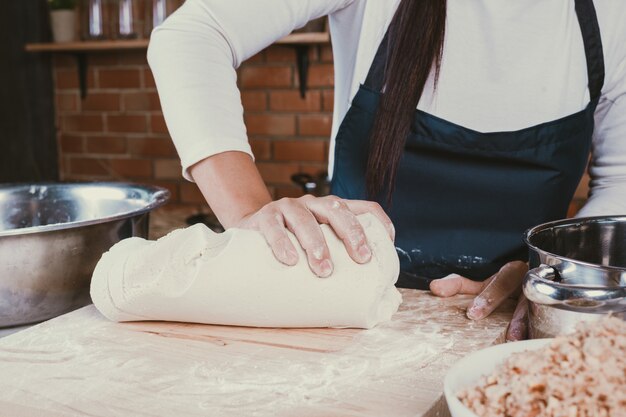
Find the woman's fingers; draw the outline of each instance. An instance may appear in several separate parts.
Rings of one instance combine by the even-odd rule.
[[[528,339],[528,301],[522,292],[519,297],[517,305],[507,331],[506,338],[507,341],[516,341]]]
[[[356,216],[359,214],[372,213],[384,224],[393,240],[395,231],[389,218],[378,204],[365,201],[344,200],[334,196],[321,197],[305,196],[291,200],[287,198],[271,202],[240,220],[237,226],[248,229],[258,230],[262,233],[277,259],[287,265],[295,265],[298,261],[298,251],[290,239],[287,231],[292,232],[306,253],[311,270],[320,277],[326,277],[332,274],[333,266],[328,247],[319,224],[324,223],[328,224],[338,237],[342,239],[347,251],[353,260],[359,263],[367,263],[371,258],[372,254],[363,228]]]
[[[381,223],[385,226],[392,241],[395,241],[395,229],[391,220],[379,204],[374,202],[361,200],[343,200],[350,211],[356,215],[370,213],[377,217]]]
[[[433,294],[440,297],[448,297],[460,294],[464,294],[475,295],[479,294],[494,277],[494,276],[483,282],[470,280],[457,274],[451,274],[443,278],[431,281],[430,285],[430,289]]]
[[[476,321],[489,315],[507,298],[517,295],[521,290],[521,285],[528,268],[527,264],[521,261],[514,261],[506,264],[495,274],[483,282],[474,281],[453,273],[441,279],[433,280],[430,284],[430,288],[433,294],[442,297],[448,297],[460,294],[478,295],[467,310],[467,317]],[[527,311],[527,303],[522,294],[507,333],[508,340],[520,340],[526,337],[527,329],[526,317]]]
[[[289,238],[285,226],[285,222],[281,212],[274,210],[266,210],[266,212],[262,213],[257,220],[259,229],[270,246],[276,258],[284,264],[291,266],[295,265],[298,260],[298,254],[293,244]]]
[[[311,199],[306,202],[307,207],[315,216],[319,222],[329,224],[333,229],[336,235],[342,240],[349,255],[356,263],[366,263],[371,259],[372,253],[367,241],[363,227],[359,222],[355,214],[350,211],[346,203],[338,198],[330,197],[322,199]]]
[[[333,270],[333,266],[325,239],[315,216],[307,209],[305,205],[290,199],[285,199],[282,203],[281,208],[282,216],[284,217],[287,228],[294,234],[307,255],[309,265],[312,271],[320,277],[327,277],[331,275]]]
[[[475,320],[481,319],[487,316],[501,304],[506,299],[520,291],[523,279],[528,269],[527,263],[520,261],[514,261],[506,264],[493,276],[490,282],[486,285],[484,289],[474,300],[472,304],[468,309],[467,314],[468,318]]]

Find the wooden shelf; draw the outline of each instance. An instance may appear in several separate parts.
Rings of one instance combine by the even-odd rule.
[[[87,53],[96,52],[148,49],[149,39],[132,39],[130,40],[115,40],[81,41],[62,43],[34,43],[26,44],[25,50],[29,52],[68,53],[76,56],[79,75],[79,85],[82,99],[86,97],[87,91],[86,75],[87,71]],[[275,44],[294,47],[296,52],[300,92],[302,97],[306,95],[308,69],[309,65],[308,58],[308,48],[312,45],[330,43],[330,37],[328,32],[314,32],[312,33],[292,33],[278,40]]]
[[[330,43],[330,36],[328,32],[321,32],[317,33],[293,33],[275,42],[278,44],[292,44],[290,45],[299,44],[319,44]]]
[[[25,51],[34,52],[77,52],[100,51],[121,50],[144,49],[148,46],[148,39],[134,39],[132,40],[113,40],[91,41],[80,41],[61,43],[34,43],[26,44]]]
[[[146,49],[149,43],[148,39],[134,39],[130,40],[112,40],[90,41],[81,41],[62,43],[34,43],[26,44],[25,51],[34,52],[87,52],[121,50]],[[329,34],[324,31],[319,33],[294,33],[276,41],[276,44],[291,45],[301,45],[322,44],[330,42]]]

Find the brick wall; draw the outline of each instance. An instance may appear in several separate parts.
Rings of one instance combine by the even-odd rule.
[[[62,180],[127,180],[167,187],[172,193],[172,205],[206,206],[195,185],[182,180],[179,161],[165,126],[154,82],[145,59],[145,51],[132,52],[96,53],[89,55],[88,96],[84,101],[79,98],[78,81],[75,62],[70,56],[55,56],[54,74],[56,86],[57,119],[61,176]],[[330,45],[310,47],[309,89],[304,100],[299,95],[294,49],[284,46],[273,46],[245,62],[239,70],[239,80],[249,137],[258,167],[275,198],[301,195],[300,189],[291,183],[290,175],[302,171],[315,174],[325,170],[328,153],[328,140],[331,127],[333,100],[333,76],[332,53]],[[584,176],[569,213],[573,215],[586,199],[588,176]]]
[[[165,125],[155,85],[146,61],[144,50],[88,54],[88,94],[85,100],[80,99],[76,63],[70,56],[55,55],[54,74],[56,89],[56,109],[61,175],[62,180],[127,180],[166,187],[172,192],[172,205],[205,205],[195,185],[182,180],[180,164]],[[299,97],[295,52],[289,46],[273,46],[248,60],[239,68],[239,79],[248,133],[259,169],[275,198],[300,195],[299,188],[290,183],[290,175],[300,171],[316,174],[326,169],[333,100],[333,76],[332,53],[329,45],[310,47],[309,89],[305,99]]]

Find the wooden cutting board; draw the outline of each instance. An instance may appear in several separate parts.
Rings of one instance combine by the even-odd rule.
[[[442,394],[443,378],[447,369],[465,354],[500,341],[514,306],[510,303],[484,321],[474,322],[465,319],[464,310],[472,299],[466,296],[440,300],[423,291],[403,290],[404,302],[392,321],[371,330],[339,329],[261,329],[160,322],[110,323],[91,305],[0,340],[0,415],[24,416],[332,416],[448,416]]]

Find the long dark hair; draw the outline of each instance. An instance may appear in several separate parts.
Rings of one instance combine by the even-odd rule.
[[[390,24],[389,31],[389,45],[384,78],[384,92],[381,97],[370,135],[369,152],[366,177],[367,190],[370,198],[375,199],[382,191],[386,191],[386,204],[390,204],[396,178],[398,166],[403,150],[406,137],[411,127],[415,110],[429,76],[434,66],[436,80],[439,71],[445,34],[446,0],[402,0]]]

